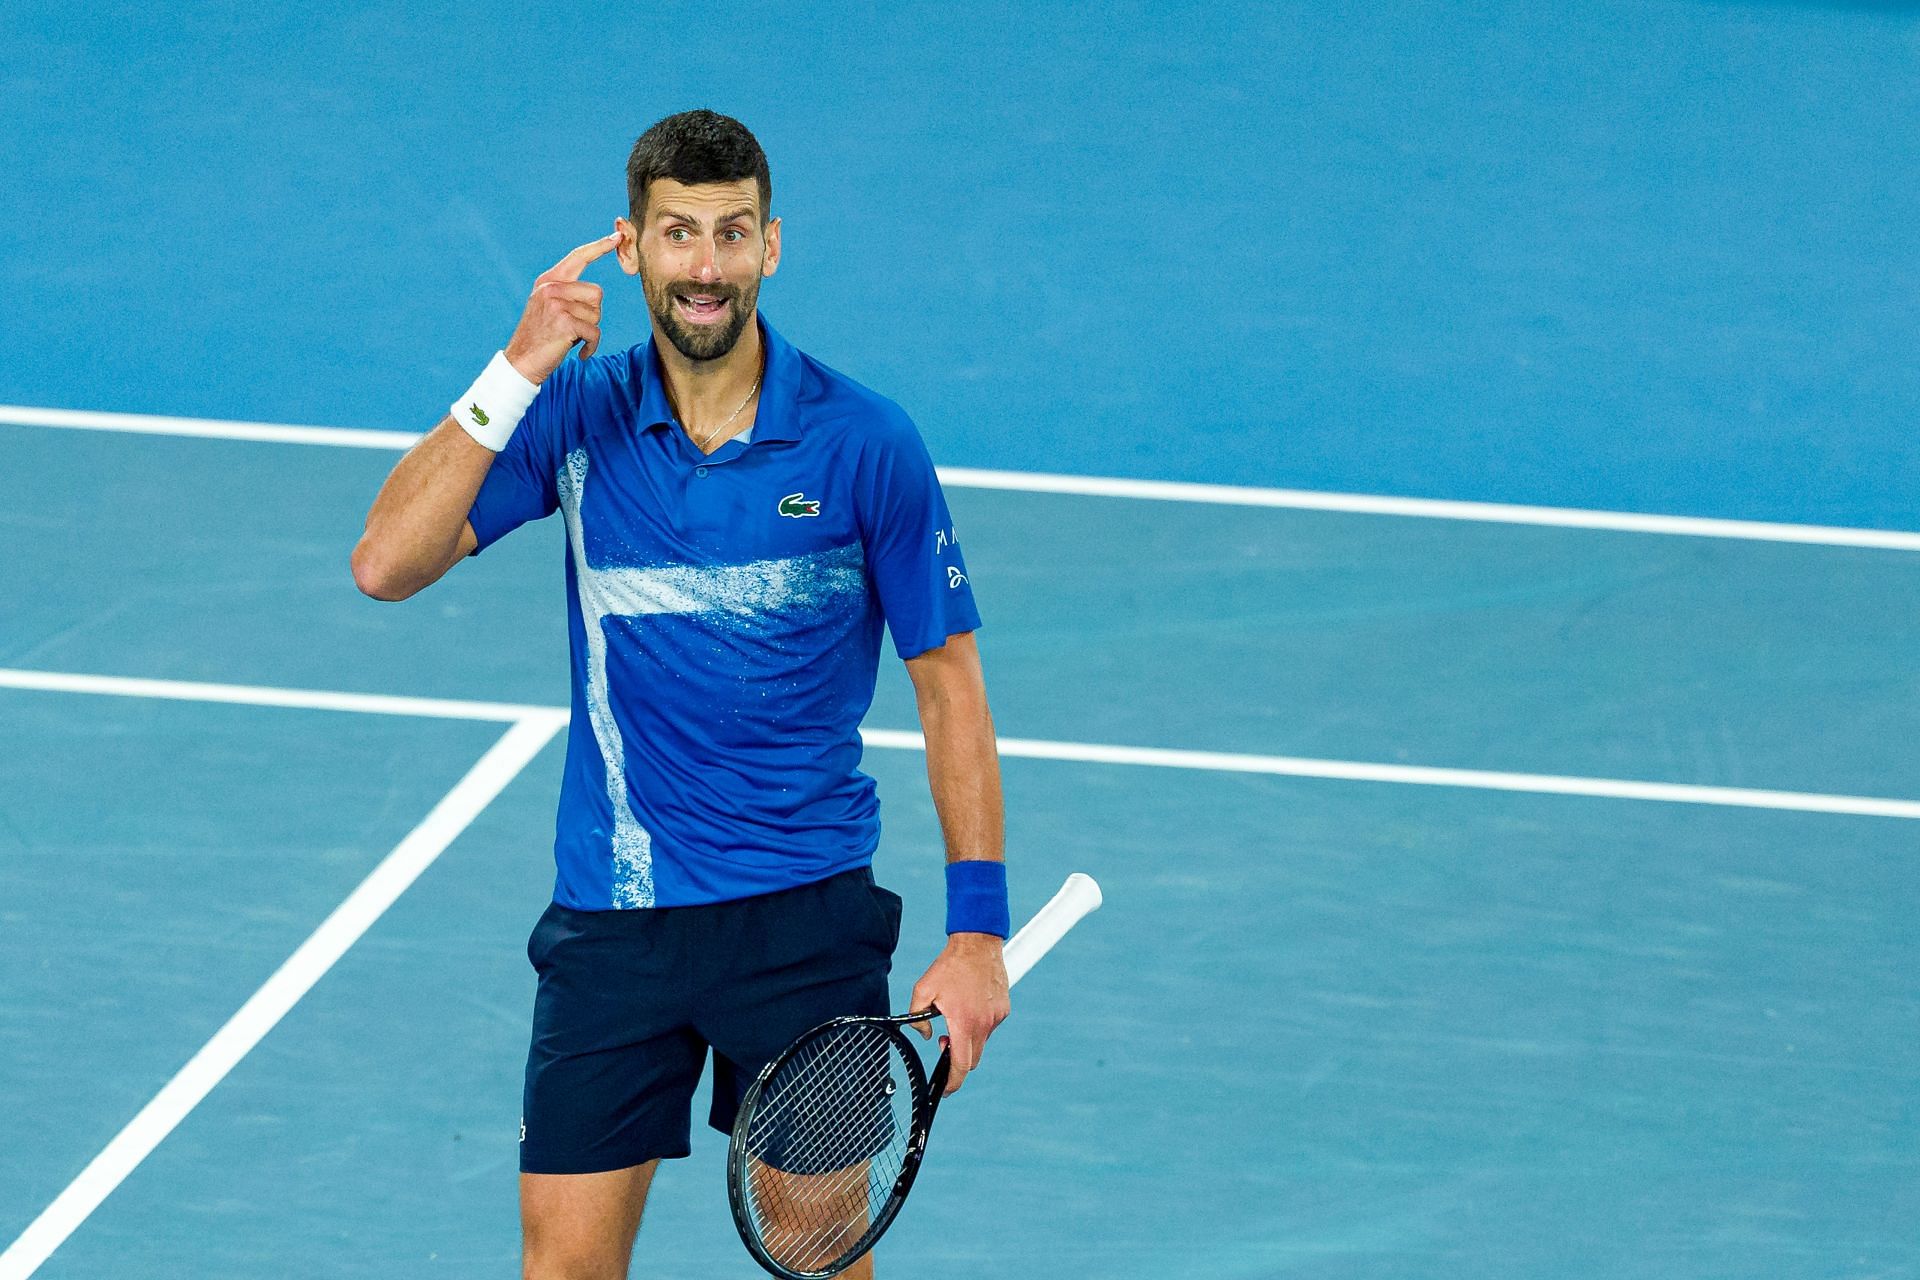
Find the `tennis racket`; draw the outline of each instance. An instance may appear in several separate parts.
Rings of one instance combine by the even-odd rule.
[[[900,1015],[837,1018],[805,1033],[763,1069],[745,1095],[732,1131],[728,1162],[728,1192],[734,1220],[748,1251],[768,1272],[785,1280],[824,1280],[845,1270],[871,1249],[897,1215],[917,1175],[933,1119],[948,1080],[951,1052],[943,1050],[930,1076],[902,1028],[938,1013],[932,1009]],[[1005,945],[1004,959],[1011,987],[1077,923],[1102,903],[1100,888],[1091,877],[1075,872],[1049,902]]]

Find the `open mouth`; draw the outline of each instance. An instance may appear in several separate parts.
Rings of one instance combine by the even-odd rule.
[[[730,299],[722,295],[702,293],[675,294],[674,303],[680,315],[691,323],[704,325],[713,323],[725,316],[730,305]]]

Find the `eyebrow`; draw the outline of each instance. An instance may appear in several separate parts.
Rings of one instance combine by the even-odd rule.
[[[697,227],[702,225],[698,218],[686,213],[668,208],[663,208],[656,216],[656,221],[681,221]],[[753,206],[742,206],[723,214],[715,221],[717,225],[740,219],[752,219],[758,214]]]

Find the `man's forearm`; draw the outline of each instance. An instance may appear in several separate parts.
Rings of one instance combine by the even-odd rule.
[[[355,580],[366,594],[385,599],[401,599],[436,581],[459,557],[467,516],[495,455],[448,418],[410,450],[392,470],[371,507],[364,532],[351,557]]]
[[[978,718],[949,715],[937,716],[926,730],[929,782],[949,859],[1004,859],[1004,813],[997,755],[990,718],[982,705]]]
[[[920,712],[926,743],[928,778],[949,859],[1004,859],[1004,811],[995,735],[983,690],[961,687],[935,690],[922,698]]]

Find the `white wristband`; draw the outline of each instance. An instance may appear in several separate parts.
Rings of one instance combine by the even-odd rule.
[[[451,416],[476,441],[496,453],[503,449],[517,425],[538,393],[540,387],[524,378],[501,351],[497,353],[465,394],[451,406]]]

